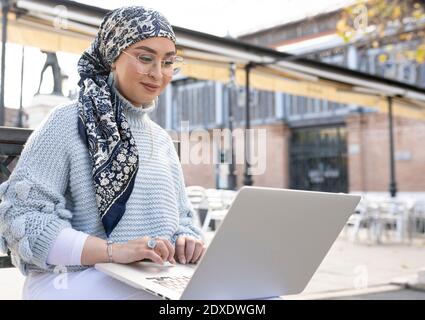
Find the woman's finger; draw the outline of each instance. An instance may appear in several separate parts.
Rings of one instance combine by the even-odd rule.
[[[168,254],[167,261],[173,262],[173,258],[175,251],[175,250],[173,246],[169,240],[167,239],[162,239],[163,242],[166,246],[168,250]]]
[[[194,253],[191,262],[193,263],[197,262],[199,258],[200,258],[203,251],[203,245],[202,241],[197,241],[195,247]]]
[[[145,250],[145,253],[143,258],[149,259],[156,263],[163,265],[163,259],[154,251],[150,249],[149,250]]]
[[[167,246],[166,246],[162,240],[158,239],[156,241],[156,245],[154,249],[155,252],[159,255],[160,255],[163,260],[168,260],[168,256],[169,254]]]
[[[176,243],[176,250],[175,254],[179,262],[184,264],[186,263],[185,254],[185,239],[187,238],[182,237],[178,237]]]
[[[192,259],[194,253],[195,247],[195,243],[196,245],[195,239],[188,237],[186,237],[186,243],[185,254],[187,263],[189,263]]]

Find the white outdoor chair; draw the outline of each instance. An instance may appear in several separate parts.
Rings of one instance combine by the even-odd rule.
[[[235,198],[237,193],[237,191],[233,190],[221,190],[223,206],[227,209],[229,209]]]
[[[206,192],[205,188],[201,186],[187,186],[186,189],[186,193],[191,204],[196,213],[196,215],[195,222],[197,226],[201,228],[202,227],[201,223],[200,212],[201,209],[207,209],[208,207]]]
[[[425,235],[425,200],[419,200],[414,203],[411,209],[411,213],[409,219],[409,236],[412,237],[418,237],[416,236],[424,237]]]
[[[204,221],[202,227],[203,232],[207,231],[211,221],[219,222],[223,220],[227,212],[230,205],[228,202],[229,196],[223,196],[227,190],[213,189],[206,189],[206,193],[208,204],[208,210]]]
[[[370,199],[362,198],[355,211],[350,217],[346,225],[346,227],[349,240],[353,242],[359,240],[361,231],[366,231],[366,237],[368,241],[380,242],[382,232],[381,219],[381,210],[380,205],[382,201],[377,199],[372,198]]]
[[[375,239],[377,243],[382,243],[382,237],[385,233],[387,240],[394,236],[398,242],[403,242],[408,236],[408,222],[409,208],[407,203],[403,201],[392,200],[388,200],[379,203],[379,210],[373,216],[372,226]]]
[[[345,227],[344,232],[348,237],[351,242],[357,240],[361,229],[369,226],[370,222],[370,217],[368,214],[368,204],[366,200],[362,198],[355,210],[355,211],[349,218],[347,222]]]

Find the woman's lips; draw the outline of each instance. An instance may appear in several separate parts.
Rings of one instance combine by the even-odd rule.
[[[147,91],[152,92],[156,92],[159,88],[159,86],[156,86],[144,83],[140,83]]]

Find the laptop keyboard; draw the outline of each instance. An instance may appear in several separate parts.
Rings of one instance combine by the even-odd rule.
[[[179,291],[183,291],[187,285],[187,284],[191,278],[187,276],[177,276],[169,277],[166,276],[162,277],[151,277],[146,279],[148,279],[153,281],[153,282],[168,288],[171,289]]]

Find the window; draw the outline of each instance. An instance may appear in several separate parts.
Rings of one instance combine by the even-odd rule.
[[[177,130],[180,129],[181,123],[183,121],[189,121],[190,128],[199,127],[211,127],[215,126],[215,86],[213,81],[197,81],[196,82],[186,83],[180,83],[173,86],[173,117],[172,121],[173,125],[173,129]]]

